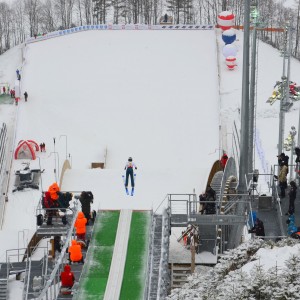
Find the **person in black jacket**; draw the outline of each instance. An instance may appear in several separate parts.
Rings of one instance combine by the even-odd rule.
[[[257,235],[255,236],[259,236],[261,237],[265,236],[264,225],[262,221],[258,218],[257,218],[255,222],[254,227],[251,228],[251,230],[249,230],[249,233],[254,233]]]
[[[281,166],[282,164],[282,163],[287,166],[288,169],[289,160],[289,156],[284,153],[282,153],[276,157],[278,157],[278,165]],[[287,173],[288,175],[288,170]]]
[[[26,103],[28,98],[28,93],[27,94],[26,90],[24,94],[25,100]]]
[[[91,203],[93,203],[93,195],[91,191],[83,191],[80,196],[79,199],[80,202],[82,207],[82,211],[84,214],[88,222],[91,217],[90,218],[91,207]]]
[[[290,214],[294,214],[295,210],[295,201],[297,193],[297,187],[295,181],[291,181],[290,183],[289,200],[289,209],[287,213],[286,214],[286,215]]]
[[[205,210],[206,214],[215,214],[216,212],[216,207],[215,209],[216,203],[215,204],[216,198],[216,192],[212,189],[210,185],[208,185],[206,191],[205,196],[206,194],[206,201],[208,201],[205,205]]]

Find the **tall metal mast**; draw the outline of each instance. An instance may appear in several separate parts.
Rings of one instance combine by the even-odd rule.
[[[289,23],[288,23],[286,27],[285,37],[284,41],[283,58],[283,70],[281,80],[281,99],[280,103],[279,124],[279,129],[278,150],[278,154],[281,154],[283,151],[284,128],[285,124],[285,111],[288,104],[289,98],[289,91],[290,71],[290,67],[291,45],[291,27]],[[287,59],[287,63],[286,65],[286,61]]]
[[[244,32],[243,55],[243,65],[242,88],[242,95],[241,118],[241,129],[240,152],[240,156],[239,179],[239,186],[238,188],[240,193],[244,193],[246,190],[246,182],[245,175],[248,174],[248,168],[249,146],[249,43],[250,21],[250,0],[244,0]]]
[[[248,167],[248,171],[252,172],[254,168],[253,164],[254,150],[254,118],[255,102],[256,72],[256,52],[257,30],[258,20],[257,1],[255,0],[251,2],[250,9],[250,13],[253,26],[252,37],[251,61],[251,71],[250,86],[249,109],[249,150]]]

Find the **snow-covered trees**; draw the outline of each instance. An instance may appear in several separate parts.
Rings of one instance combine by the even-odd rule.
[[[237,248],[229,251],[222,257],[217,265],[205,274],[195,274],[190,277],[190,281],[181,289],[175,289],[167,299],[169,300],[182,299],[191,299],[208,300],[215,299],[219,300],[246,299],[253,300],[257,299],[272,300],[295,299],[300,299],[300,261],[299,254],[300,248],[297,240],[287,239],[276,243],[259,240],[251,240],[241,245]],[[271,261],[261,261],[257,252],[261,249],[268,251],[279,249],[281,247],[298,247],[294,250],[297,254],[290,257],[285,263],[281,262],[282,257],[276,257],[281,263],[281,267],[277,267],[277,260]],[[273,263],[272,267],[266,269],[266,265],[270,264]],[[271,253],[269,259],[272,260]],[[251,269],[249,265],[253,266]]]

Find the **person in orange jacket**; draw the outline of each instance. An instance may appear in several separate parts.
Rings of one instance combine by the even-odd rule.
[[[54,183],[53,184],[49,186],[48,191],[50,194],[51,199],[54,201],[58,200],[59,197],[58,193],[60,190],[60,189],[57,183],[56,182]]]
[[[85,240],[86,230],[87,219],[85,217],[83,212],[81,210],[78,214],[77,219],[76,219],[74,227],[76,228],[76,233],[77,239],[84,240]]]
[[[79,262],[84,263],[83,254],[82,256],[81,246],[75,241],[77,240],[72,240],[71,245],[68,250],[70,257],[70,261],[73,262]]]

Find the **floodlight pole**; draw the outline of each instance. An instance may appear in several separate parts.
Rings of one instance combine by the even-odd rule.
[[[254,9],[255,15],[253,18],[252,42],[251,57],[251,75],[250,84],[249,107],[249,147],[250,153],[249,151],[248,166],[248,172],[253,172],[254,168],[253,162],[254,152],[254,119],[255,97],[256,75],[256,49],[257,31],[256,27],[258,23],[257,12],[257,2],[254,0],[251,4],[251,8]]]
[[[249,43],[250,21],[250,0],[245,0],[244,5],[244,31],[243,54],[243,64],[242,87],[242,95],[241,118],[241,129],[240,152],[239,180],[239,193],[243,193],[247,190],[245,175],[248,174],[248,168],[249,146]]]
[[[291,27],[289,23],[288,23],[286,27],[286,37],[284,43],[283,61],[283,65],[282,82],[280,107],[279,120],[279,130],[278,151],[278,155],[280,155],[283,151],[284,125],[285,127],[285,115],[284,106],[288,103],[289,97],[289,92],[290,70],[290,66],[291,44]],[[288,60],[287,67],[287,71],[286,68],[286,59]]]

